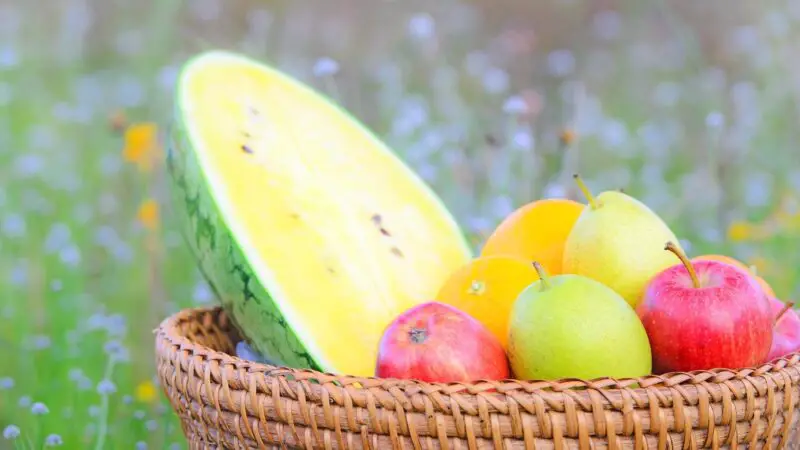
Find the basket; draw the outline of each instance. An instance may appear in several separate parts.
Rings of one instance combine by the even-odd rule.
[[[186,309],[165,320],[156,331],[156,352],[158,376],[192,449],[292,448],[347,449],[613,449],[776,448],[799,449],[800,352],[756,368],[680,373],[629,380],[564,380],[557,382],[507,380],[500,382],[438,384],[411,381],[342,376],[248,362],[231,355],[240,335],[220,308]]]

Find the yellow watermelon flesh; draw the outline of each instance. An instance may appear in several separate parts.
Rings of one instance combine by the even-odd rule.
[[[405,309],[433,298],[444,279],[473,256],[459,227],[435,193],[389,149],[347,113],[311,89],[272,68],[241,55],[217,50],[196,56],[184,66],[178,84],[175,122],[172,128],[168,162],[176,208],[184,221],[184,234],[202,270],[223,305],[252,346],[269,358],[287,365],[362,376],[373,376],[378,342],[386,325]]]

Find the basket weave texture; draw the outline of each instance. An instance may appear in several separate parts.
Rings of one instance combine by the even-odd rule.
[[[695,372],[644,377],[637,380],[564,380],[556,382],[510,380],[467,384],[444,384],[345,376],[253,363],[232,356],[239,334],[224,312],[216,307],[184,310],[166,319],[156,331],[156,360],[161,385],[180,419],[191,449],[294,448],[347,449],[583,449],[774,448],[800,449],[800,352],[757,368]]]

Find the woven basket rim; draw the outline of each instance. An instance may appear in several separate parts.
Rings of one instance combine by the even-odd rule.
[[[183,309],[165,318],[154,331],[157,343],[162,341],[171,345],[157,345],[156,353],[171,346],[177,347],[188,356],[198,356],[206,360],[244,370],[247,374],[271,376],[290,376],[300,380],[317,380],[321,383],[335,381],[345,385],[362,384],[366,383],[371,387],[417,387],[423,390],[430,386],[448,387],[448,392],[458,392],[458,386],[470,391],[495,390],[499,392],[523,388],[527,391],[540,390],[564,391],[585,388],[597,390],[611,389],[644,390],[661,387],[668,388],[686,384],[717,383],[781,373],[787,369],[800,367],[800,350],[757,366],[732,369],[728,368],[656,374],[633,378],[622,378],[602,377],[593,379],[527,380],[509,378],[501,380],[476,380],[472,382],[428,382],[419,380],[355,376],[318,371],[311,369],[277,366],[246,360],[195,342],[178,332],[179,324],[193,321],[206,314],[213,314],[230,320],[221,306],[206,306]],[[165,353],[157,356],[169,358]]]

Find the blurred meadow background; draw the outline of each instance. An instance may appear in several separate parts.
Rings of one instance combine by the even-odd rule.
[[[185,449],[178,423],[155,381],[152,330],[168,315],[184,307],[215,302],[196,269],[172,217],[163,160],[173,103],[173,84],[181,64],[196,52],[218,48],[237,50],[274,65],[325,92],[373,129],[441,195],[477,247],[500,219],[520,205],[540,197],[578,196],[570,174],[580,172],[595,191],[622,188],[646,202],[678,232],[690,254],[725,253],[755,266],[783,300],[798,300],[800,252],[795,250],[800,230],[800,126],[800,0],[727,1],[653,0],[432,1],[390,0],[143,0],[136,2],[88,0],[0,0],[0,427],[0,448]]]

